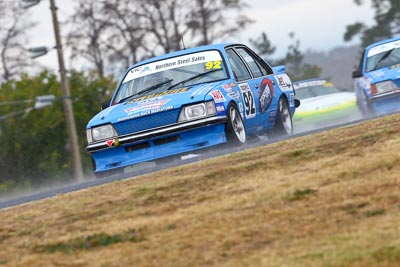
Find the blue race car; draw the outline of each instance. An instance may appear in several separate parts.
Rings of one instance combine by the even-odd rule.
[[[134,65],[126,71],[119,83],[111,101],[104,106],[102,111],[93,117],[87,125],[87,152],[91,154],[95,176],[102,177],[127,172],[133,167],[175,156],[184,155],[197,150],[229,142],[236,145],[242,145],[250,136],[270,134],[277,137],[289,135],[293,132],[292,117],[300,102],[296,99],[290,78],[285,73],[285,66],[280,66],[273,68],[246,46],[239,44],[217,44],[188,49],[145,60]]]
[[[357,104],[365,116],[376,115],[381,115],[400,110],[400,37],[382,41],[372,44],[365,48],[358,67],[353,73],[355,91],[357,98]]]

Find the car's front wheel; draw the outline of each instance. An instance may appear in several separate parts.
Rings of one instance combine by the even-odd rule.
[[[270,134],[268,135],[272,138],[279,138],[287,136],[292,134],[293,132],[293,123],[288,104],[288,102],[285,97],[280,97],[279,101],[278,106],[277,116],[275,124]]]
[[[238,144],[242,144],[246,142],[246,134],[244,124],[241,116],[236,107],[232,102],[228,106],[227,113],[228,117],[228,121],[226,125],[226,134],[227,140],[229,143]]]

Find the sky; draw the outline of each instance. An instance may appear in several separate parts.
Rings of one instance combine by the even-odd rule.
[[[356,44],[359,40],[357,39],[349,43],[344,43],[343,36],[346,26],[355,22],[362,22],[368,25],[372,25],[374,21],[374,11],[371,7],[371,0],[365,0],[363,6],[357,6],[353,0],[242,0],[249,5],[242,11],[255,22],[237,36],[227,41],[240,42],[251,46],[249,39],[255,39],[265,32],[271,42],[276,48],[275,57],[280,57],[284,55],[288,47],[292,42],[289,37],[289,32],[294,32],[296,39],[300,39],[300,49],[303,53],[308,50],[317,51],[327,51],[338,46]],[[39,24],[29,32],[30,47],[41,46],[46,46],[51,47],[55,44],[49,1],[43,0],[37,5],[29,8],[31,19]],[[56,4],[58,8],[59,21],[64,21],[73,10],[73,0],[56,0]],[[53,49],[48,55],[35,59],[40,64],[50,67],[55,67],[59,65],[56,57],[56,53]],[[67,56],[65,56],[67,68],[71,67]],[[61,29],[61,34],[66,34],[62,28]]]

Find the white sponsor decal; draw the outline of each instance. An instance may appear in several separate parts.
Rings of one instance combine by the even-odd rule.
[[[144,101],[140,103],[137,106],[128,108],[124,110],[127,114],[128,116],[133,114],[133,113],[151,110],[157,110],[159,109],[169,101],[170,100],[160,100],[158,101]]]
[[[367,57],[370,57],[393,49],[398,48],[400,47],[400,40],[399,40],[379,45],[372,48],[368,51]]]
[[[215,90],[210,93],[213,98],[215,103],[219,103],[227,101],[226,100],[224,96],[220,90]]]
[[[278,82],[278,84],[279,88],[283,91],[287,91],[292,90],[292,84],[290,78],[285,74],[281,74],[279,75],[275,75],[275,77]]]
[[[210,51],[206,51],[197,53],[189,54],[167,59],[154,62],[138,67],[131,69],[128,73],[123,81],[125,83],[134,79],[153,73],[155,73],[184,66],[185,66],[212,61],[217,61],[222,60],[220,53],[215,50]]]
[[[242,94],[245,107],[245,115],[246,119],[252,118],[255,117],[256,111],[256,107],[253,94],[248,84],[247,83],[243,83],[238,85],[240,89]]]

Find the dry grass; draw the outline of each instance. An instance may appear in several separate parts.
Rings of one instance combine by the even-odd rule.
[[[286,266],[290,267],[303,266],[400,266],[400,116],[396,115],[354,126],[268,145],[197,163],[170,169],[132,179],[80,191],[0,211],[0,265],[9,266]]]

